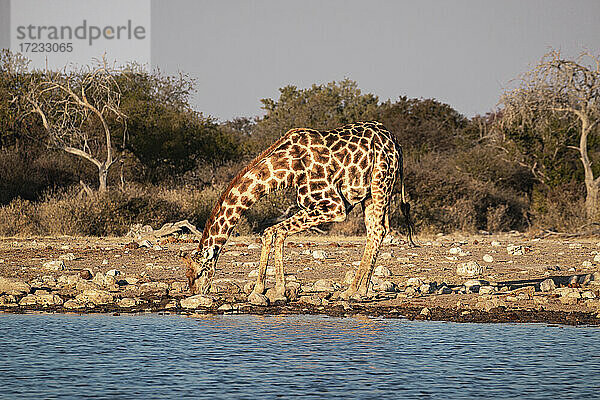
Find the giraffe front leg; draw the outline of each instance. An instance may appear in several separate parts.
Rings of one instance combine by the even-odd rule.
[[[287,302],[287,299],[285,295],[285,276],[283,262],[283,252],[285,239],[285,235],[280,232],[278,232],[275,237],[274,252],[275,271],[276,283],[275,288],[267,291],[266,295],[273,304],[276,303]]]
[[[268,300],[266,296],[264,296],[265,288],[266,273],[269,257],[275,234],[274,230],[272,228],[268,228],[263,235],[263,242],[261,251],[261,255],[258,274],[253,290],[248,297],[248,301],[252,304],[259,305],[268,305]]]

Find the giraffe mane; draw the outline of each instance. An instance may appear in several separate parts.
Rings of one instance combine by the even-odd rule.
[[[199,244],[200,248],[204,244],[209,235],[209,230],[212,224],[220,213],[222,205],[227,195],[238,183],[243,176],[260,162],[271,154],[287,137],[290,133],[302,129],[296,128],[288,131],[274,143],[272,145],[257,156],[234,177],[226,188],[221,194],[209,217],[206,221],[201,239]]]

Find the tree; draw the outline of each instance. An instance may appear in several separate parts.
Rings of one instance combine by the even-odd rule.
[[[103,193],[107,188],[107,179],[109,170],[119,159],[116,155],[117,150],[113,142],[112,134],[120,133],[124,144],[126,136],[126,117],[121,108],[121,90],[115,78],[120,71],[108,65],[104,56],[95,67],[73,72],[34,71],[29,74],[29,81],[20,96],[25,116],[36,115],[40,118],[47,135],[48,144],[53,147],[82,158],[95,165],[98,169],[99,189]]]
[[[279,89],[280,95],[279,100],[267,99],[262,99],[263,108],[266,112],[265,116],[257,122],[253,135],[252,151],[257,152],[265,148],[291,128],[303,127],[317,129],[331,129],[347,123],[374,119],[377,115],[378,97],[372,94],[362,94],[356,82],[348,79],[337,82],[333,81],[324,85],[313,84],[310,88],[299,89],[295,86],[289,85]]]
[[[585,211],[588,222],[600,222],[599,200],[600,178],[590,156],[591,134],[595,131],[600,120],[600,58],[584,52],[576,60],[569,60],[562,57],[559,51],[548,52],[533,69],[523,75],[517,88],[504,94],[500,101],[503,106],[499,125],[503,132],[512,140],[521,143],[521,147],[532,147],[540,149],[550,146],[555,148],[554,157],[566,149],[572,149],[578,152],[583,172],[586,191]],[[534,163],[532,167],[535,174],[537,163],[543,151],[538,151],[530,160]]]

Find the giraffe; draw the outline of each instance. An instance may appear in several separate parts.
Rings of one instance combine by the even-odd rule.
[[[276,282],[273,295],[269,296],[272,301],[286,301],[283,255],[284,243],[287,237],[323,223],[344,221],[352,208],[360,203],[363,209],[367,234],[366,246],[357,272],[349,288],[339,295],[344,299],[360,299],[366,297],[377,253],[389,228],[389,208],[395,181],[399,177],[401,188],[401,207],[408,230],[408,240],[413,246],[410,207],[406,200],[404,191],[402,150],[391,133],[378,121],[351,123],[333,130],[321,131],[305,128],[291,129],[243,169],[230,183],[220,197],[207,221],[197,250],[184,257],[191,293],[208,293],[216,268],[216,263],[224,245],[243,212],[260,198],[273,191],[289,187],[296,187],[299,211],[289,218],[266,229],[263,234],[258,276],[252,292],[247,299],[252,302],[266,303],[265,290],[266,270],[272,248],[274,256]]]

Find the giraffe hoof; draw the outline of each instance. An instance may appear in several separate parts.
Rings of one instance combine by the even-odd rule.
[[[269,299],[264,295],[259,293],[253,292],[248,296],[248,302],[253,305],[262,306],[268,306],[269,304]]]
[[[274,290],[276,289],[270,288],[272,289],[268,289],[265,295],[268,298],[271,305],[277,305],[286,304],[288,301],[284,294],[279,291]]]

